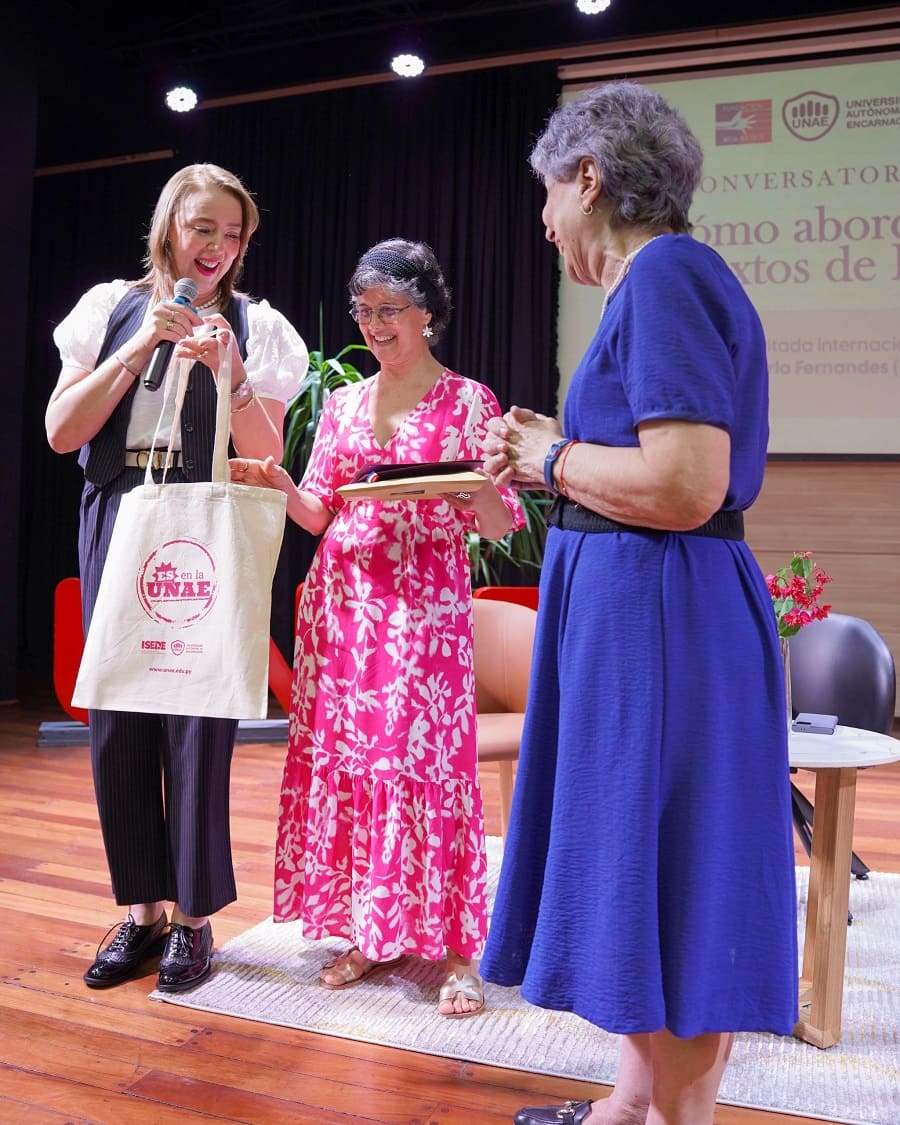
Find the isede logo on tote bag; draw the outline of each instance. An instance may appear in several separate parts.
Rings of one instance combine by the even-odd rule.
[[[84,708],[245,719],[265,719],[268,707],[268,666],[271,588],[284,529],[286,497],[278,490],[232,484],[228,476],[227,452],[230,375],[221,365],[212,482],[154,484],[149,467],[142,484],[121,498],[72,701]],[[179,375],[176,415],[179,410],[189,365]]]

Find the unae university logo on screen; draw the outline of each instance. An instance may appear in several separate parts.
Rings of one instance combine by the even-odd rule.
[[[836,123],[840,114],[840,103],[837,97],[817,91],[806,91],[785,101],[782,106],[782,119],[789,132],[798,139],[804,141],[816,141],[828,134]]]
[[[160,624],[189,627],[202,620],[212,609],[218,590],[215,561],[207,548],[200,542],[187,538],[168,540],[152,550],[140,566],[137,578],[137,593],[140,604],[149,617]]]

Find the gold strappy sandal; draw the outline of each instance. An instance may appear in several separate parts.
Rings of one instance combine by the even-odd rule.
[[[404,958],[400,957],[383,962],[373,961],[363,955],[357,946],[353,946],[329,962],[322,966],[319,976],[319,983],[325,988],[331,990],[339,990],[357,984],[378,970],[392,966],[400,962]],[[369,963],[367,967],[362,967],[350,955],[357,951]],[[330,973],[341,978],[340,983],[330,983],[324,979],[325,974]]]

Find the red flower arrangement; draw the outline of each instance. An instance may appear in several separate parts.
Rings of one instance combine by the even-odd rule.
[[[789,565],[766,577],[766,582],[772,599],[778,626],[779,637],[785,638],[794,635],[804,626],[814,621],[826,618],[832,607],[828,605],[820,605],[818,600],[826,584],[832,581],[831,577],[819,568],[812,558],[810,552],[794,553]]]

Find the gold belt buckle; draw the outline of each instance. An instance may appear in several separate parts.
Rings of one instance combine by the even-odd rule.
[[[150,451],[146,450],[141,450],[137,452],[136,458],[137,468],[146,470],[150,456]]]

